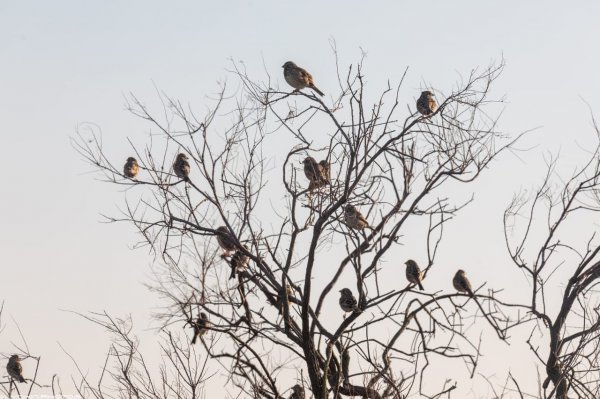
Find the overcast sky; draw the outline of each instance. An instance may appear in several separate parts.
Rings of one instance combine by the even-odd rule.
[[[107,152],[117,161],[130,155],[126,137],[144,143],[149,128],[124,110],[125,96],[132,92],[141,99],[155,101],[157,88],[203,111],[208,97],[218,89],[217,82],[226,78],[231,59],[242,61],[262,80],[265,67],[283,88],[282,63],[290,59],[312,71],[321,91],[335,90],[335,63],[330,44],[335,39],[342,63],[354,62],[366,51],[366,72],[375,86],[389,79],[397,81],[407,67],[406,98],[414,98],[425,84],[448,92],[463,73],[504,57],[507,67],[493,91],[507,99],[500,127],[511,136],[538,127],[522,144],[529,152],[504,155],[471,190],[476,192],[475,201],[448,229],[449,240],[441,257],[451,265],[433,284],[442,287],[458,265],[465,265],[473,279],[509,285],[519,276],[506,273],[510,268],[502,236],[501,213],[515,191],[533,187],[544,176],[543,154],[560,152],[566,176],[581,159],[582,149],[595,140],[586,103],[594,109],[600,108],[600,56],[598,50],[600,4],[596,2],[520,1],[485,2],[471,1],[408,2],[392,1],[238,1],[191,2],[127,1],[0,1],[0,164],[4,172],[0,192],[0,300],[5,300],[4,332],[0,339],[0,353],[12,352],[11,342],[21,342],[15,324],[19,325],[33,353],[41,354],[44,377],[59,371],[66,382],[73,369],[59,343],[92,371],[99,367],[108,344],[104,332],[66,310],[81,312],[105,310],[116,315],[132,314],[142,334],[152,338],[150,314],[159,301],[142,286],[149,281],[152,259],[146,250],[131,250],[138,238],[129,224],[103,224],[101,214],[116,214],[125,194],[116,187],[99,182],[69,143],[81,123],[91,122],[102,128]],[[510,351],[499,345],[488,352],[507,364],[515,362]],[[478,388],[466,387],[467,397],[484,396],[488,389],[482,384]],[[470,250],[456,249],[457,237],[472,244]],[[533,363],[512,366],[529,369]]]

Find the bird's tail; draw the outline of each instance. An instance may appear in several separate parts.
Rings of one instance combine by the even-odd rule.
[[[236,275],[236,268],[234,267],[231,268],[230,280],[233,279],[235,279]]]
[[[424,288],[422,284],[421,283],[420,281],[418,284],[419,289],[422,291],[424,291]]]
[[[26,383],[26,381],[23,376],[19,376],[19,382],[22,383]]]
[[[325,96],[324,95],[323,91],[322,93],[314,84],[310,86],[312,90],[313,90],[318,94],[321,96]]]
[[[193,338],[191,342],[192,345],[196,343],[197,338],[199,334],[196,332],[195,331]]]

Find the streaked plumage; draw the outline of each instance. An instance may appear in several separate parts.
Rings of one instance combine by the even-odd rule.
[[[18,355],[12,355],[9,359],[7,364],[6,369],[10,377],[15,380],[21,383],[25,383],[26,382],[22,374],[23,373],[23,369]]]
[[[418,112],[425,116],[428,116],[434,113],[437,108],[437,104],[431,91],[423,91],[416,104]]]
[[[341,308],[344,312],[354,312],[357,308],[357,301],[350,289],[344,287],[340,292],[339,304]]]
[[[284,77],[287,83],[295,89],[299,90],[303,89],[307,87],[312,89],[321,96],[325,95],[314,85],[314,81],[312,75],[302,68],[298,67],[294,62],[288,61],[282,66],[284,69]]]
[[[188,161],[188,155],[181,153],[177,155],[177,156],[175,161],[173,165],[173,169],[176,176],[183,180],[188,181],[190,172],[190,165]]]
[[[471,297],[473,297],[473,293],[471,284],[463,270],[458,270],[453,278],[453,285],[456,290],[460,292],[467,293]]]
[[[236,273],[244,270],[247,268],[249,261],[249,257],[242,252],[241,250],[237,250],[232,257],[230,261],[231,272],[230,279],[234,279],[236,277]],[[248,250],[246,246],[243,247]]]
[[[304,168],[304,173],[307,178],[311,183],[319,181],[321,178],[321,168],[318,162],[312,157],[308,156],[302,161]]]
[[[191,342],[193,344],[197,343],[196,342],[197,338],[201,338],[208,330],[210,326],[210,322],[206,314],[207,313],[201,312],[198,318],[194,324],[193,323],[194,334],[193,338]]]
[[[406,266],[406,278],[410,283],[418,285],[419,288],[422,292],[424,289],[421,282],[424,276],[422,272],[417,264],[414,260],[409,260],[405,262]]]
[[[352,205],[348,204],[344,210],[344,220],[347,226],[352,229],[362,230],[362,229],[370,227],[364,216]]]
[[[321,168],[321,178],[324,184],[330,184],[331,180],[331,167],[330,163],[325,160],[320,160],[319,164]]]
[[[124,176],[132,179],[136,177],[139,171],[139,166],[136,159],[133,157],[128,157],[126,161],[123,171]]]

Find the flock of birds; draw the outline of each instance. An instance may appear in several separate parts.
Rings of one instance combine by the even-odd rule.
[[[246,269],[249,262],[248,249],[245,245],[243,251],[239,249],[235,240],[226,226],[221,226],[216,229],[218,245],[223,249],[222,259],[229,259],[231,270],[230,279],[235,279],[236,273]],[[309,182],[308,189],[311,193],[315,190],[330,184],[331,178],[331,167],[327,160],[316,161],[313,157],[309,156],[303,160],[304,173]],[[315,86],[312,74],[288,60],[283,66],[285,81],[294,88],[294,92],[307,88],[311,89],[321,96],[325,95]],[[344,209],[344,222],[352,230],[373,229],[361,212],[353,204],[347,204]],[[423,91],[416,102],[417,112],[426,117],[430,116],[437,110],[437,104],[431,91]],[[178,178],[188,183],[191,169],[188,156],[180,152],[173,163],[173,171]],[[406,280],[424,291],[422,283],[425,275],[414,260],[405,261],[406,269]],[[350,289],[344,287],[340,291],[339,306],[345,312],[355,312],[359,310],[357,301]],[[193,344],[210,329],[210,322],[205,312],[201,312],[196,321],[192,323],[194,333],[191,343]],[[12,379],[22,383],[26,382],[23,376],[23,369],[18,355],[12,355],[9,360],[6,368],[9,375]],[[453,286],[458,291],[473,297],[472,287],[463,270],[458,270],[453,278]],[[140,170],[137,160],[133,157],[128,157],[124,166],[123,173],[126,178],[135,179]],[[305,399],[305,394],[304,388],[297,384],[291,388],[292,392],[290,399]],[[289,285],[285,287],[290,299],[293,295],[293,291]]]

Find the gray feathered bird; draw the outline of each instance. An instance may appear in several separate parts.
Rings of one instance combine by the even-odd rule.
[[[463,270],[459,269],[456,273],[453,278],[453,286],[457,291],[467,293],[470,297],[474,297],[471,284]]]
[[[424,289],[421,282],[424,276],[417,263],[413,260],[410,259],[405,262],[406,268],[406,278],[410,283],[418,285],[419,288],[422,292]]]
[[[189,180],[190,169],[190,165],[188,161],[188,155],[181,153],[177,155],[177,156],[174,162],[173,167],[174,172],[177,177],[185,181]]]
[[[231,235],[227,227],[225,226],[221,226],[216,229],[217,233],[218,232],[217,236],[217,240],[220,246],[224,251],[223,257],[229,256],[229,253],[236,249],[236,244],[234,239]]]
[[[296,90],[301,90],[307,87],[313,90],[321,96],[325,95],[315,86],[313,78],[311,74],[304,69],[297,66],[294,62],[288,61],[282,66],[284,70],[284,77],[287,83],[291,86]]]
[[[354,312],[357,308],[357,301],[353,294],[351,290],[347,288],[344,288],[338,292],[340,292],[339,304],[341,308],[344,312]]]

